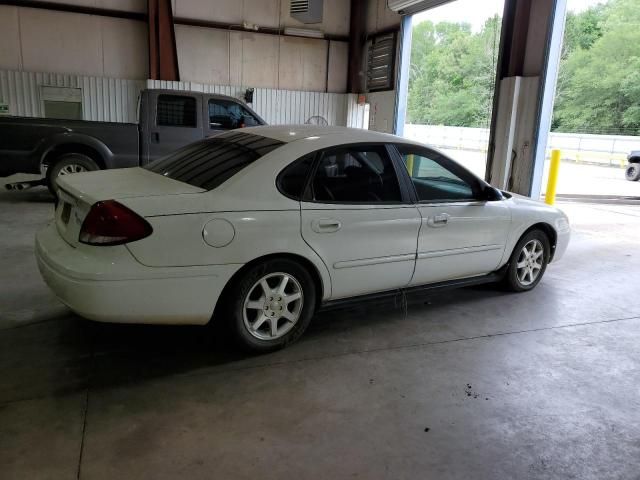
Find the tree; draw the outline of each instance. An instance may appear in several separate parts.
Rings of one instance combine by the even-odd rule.
[[[417,24],[412,33],[412,41],[411,64],[409,76],[409,98],[407,112],[407,120],[412,123],[444,124],[457,126],[486,127],[490,121],[501,19],[497,16],[487,20],[481,32],[473,33],[469,24],[445,22],[434,24],[428,21]]]
[[[640,14],[640,0],[611,0],[579,13],[568,12],[556,96],[552,130],[579,132],[640,134]],[[473,32],[468,24],[422,22],[414,27],[409,84],[407,119],[410,123],[439,124],[473,127],[488,127],[490,123],[501,21],[499,16],[487,20],[480,32]]]
[[[552,128],[560,131],[579,132],[636,134],[640,132],[640,62],[640,30],[636,27],[640,21],[640,0],[611,0],[607,4],[594,7],[576,15],[569,14],[565,31],[565,42],[561,61]]]

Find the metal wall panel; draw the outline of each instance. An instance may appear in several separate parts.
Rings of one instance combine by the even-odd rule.
[[[40,91],[42,86],[82,88],[83,117],[85,120],[135,123],[137,119],[137,99],[140,91],[145,85],[144,81],[129,80],[66,74],[0,70],[0,101],[9,105],[9,114],[14,115],[32,117],[40,117],[44,114]]]
[[[85,120],[119,122],[137,122],[137,99],[141,90],[145,88],[156,88],[194,91],[227,95],[241,99],[247,87],[202,84],[194,82],[186,82],[151,80],[143,81],[76,75],[12,71],[0,70],[0,102],[8,103],[10,115],[37,117],[42,117],[43,111],[40,90],[42,85],[81,88],[83,100],[83,116]],[[319,92],[310,92],[256,88],[252,108],[270,124],[303,124],[309,122],[312,117],[322,117],[328,125],[367,128],[358,112],[357,95]]]

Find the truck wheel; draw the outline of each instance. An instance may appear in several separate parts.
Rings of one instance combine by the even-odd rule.
[[[47,185],[50,191],[57,197],[57,183],[56,181],[58,177],[70,174],[91,171],[99,170],[99,167],[95,161],[86,155],[78,153],[68,153],[62,155],[56,159],[54,163],[48,167],[46,176],[47,178]]]
[[[625,178],[629,181],[636,181],[640,180],[640,163],[630,163],[627,167],[625,173]]]

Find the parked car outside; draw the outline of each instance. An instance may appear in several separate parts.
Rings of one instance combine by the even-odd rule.
[[[56,189],[55,178],[69,174],[104,169],[142,166],[183,146],[206,137],[228,130],[266,124],[251,108],[238,100],[228,96],[187,91],[147,89],[142,91],[139,100],[139,124],[17,117],[0,117],[0,137],[4,139],[0,146],[0,178],[18,173],[39,174],[46,169],[46,182],[52,191]]]
[[[284,347],[301,336],[317,309],[374,295],[378,297],[389,294],[501,281],[512,291],[530,291],[540,282],[549,262],[560,260],[568,245],[570,233],[567,217],[558,209],[519,195],[498,191],[437,150],[403,138],[362,130],[333,127],[284,126],[247,128],[200,141],[141,168],[82,173],[60,179],[60,200],[52,223],[37,234],[36,251],[39,268],[47,284],[63,303],[85,318],[108,322],[167,324],[226,324],[243,347],[262,352]]]

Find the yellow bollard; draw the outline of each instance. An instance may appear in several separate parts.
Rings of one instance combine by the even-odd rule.
[[[556,196],[556,190],[558,178],[561,156],[561,150],[552,150],[550,168],[547,188],[545,198],[545,203],[550,205],[554,205]]]
[[[414,175],[414,155],[412,154],[408,154],[406,160],[406,166],[409,173],[412,178]]]

